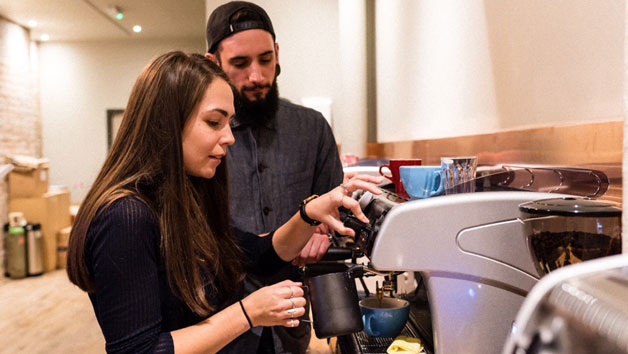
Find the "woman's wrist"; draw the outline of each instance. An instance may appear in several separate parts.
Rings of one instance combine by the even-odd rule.
[[[300,216],[303,221],[312,226],[316,226],[320,224],[321,224],[321,222],[317,220],[310,217],[311,214],[307,212],[307,208],[310,203],[310,202],[319,197],[319,196],[315,194],[303,200],[303,201],[300,206],[299,213]]]
[[[242,302],[242,300],[238,300],[239,305],[246,320],[248,322],[249,328],[250,329],[254,327],[253,323]]]

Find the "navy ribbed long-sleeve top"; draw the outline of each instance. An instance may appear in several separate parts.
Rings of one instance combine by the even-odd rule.
[[[160,239],[159,222],[148,206],[135,197],[125,197],[117,200],[92,221],[87,233],[85,247],[87,266],[94,279],[95,291],[89,294],[96,316],[105,338],[107,353],[174,353],[171,331],[195,324],[205,319],[194,314],[170,290],[160,251]],[[261,237],[235,230],[235,235],[250,262],[247,269],[272,273],[286,264],[277,255],[272,245],[272,235]],[[249,331],[224,348],[221,352],[255,352],[255,348],[246,347],[251,340]],[[211,301],[217,312],[244,296],[241,292],[233,298],[218,304],[216,298]]]

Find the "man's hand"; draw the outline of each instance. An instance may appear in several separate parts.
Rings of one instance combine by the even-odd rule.
[[[320,224],[307,243],[296,258],[292,262],[293,265],[303,266],[304,265],[318,262],[325,254],[330,246],[329,236],[330,230],[328,226],[324,224]]]

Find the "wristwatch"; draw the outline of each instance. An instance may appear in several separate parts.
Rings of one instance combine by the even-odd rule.
[[[314,194],[302,201],[299,212],[301,217],[304,221],[310,225],[315,226],[316,226],[322,223],[321,222],[316,220],[311,219],[306,213],[305,208],[306,204],[313,200],[314,199],[319,197],[319,195]]]

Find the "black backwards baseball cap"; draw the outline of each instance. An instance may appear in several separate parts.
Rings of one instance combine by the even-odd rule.
[[[235,33],[246,30],[255,29],[262,29],[268,31],[272,36],[274,42],[275,38],[275,33],[270,19],[264,9],[257,5],[246,1],[233,1],[220,6],[213,11],[210,16],[207,25],[207,36],[208,52],[213,54],[216,50],[218,45],[222,40]],[[245,16],[239,16],[244,13],[248,14]]]

